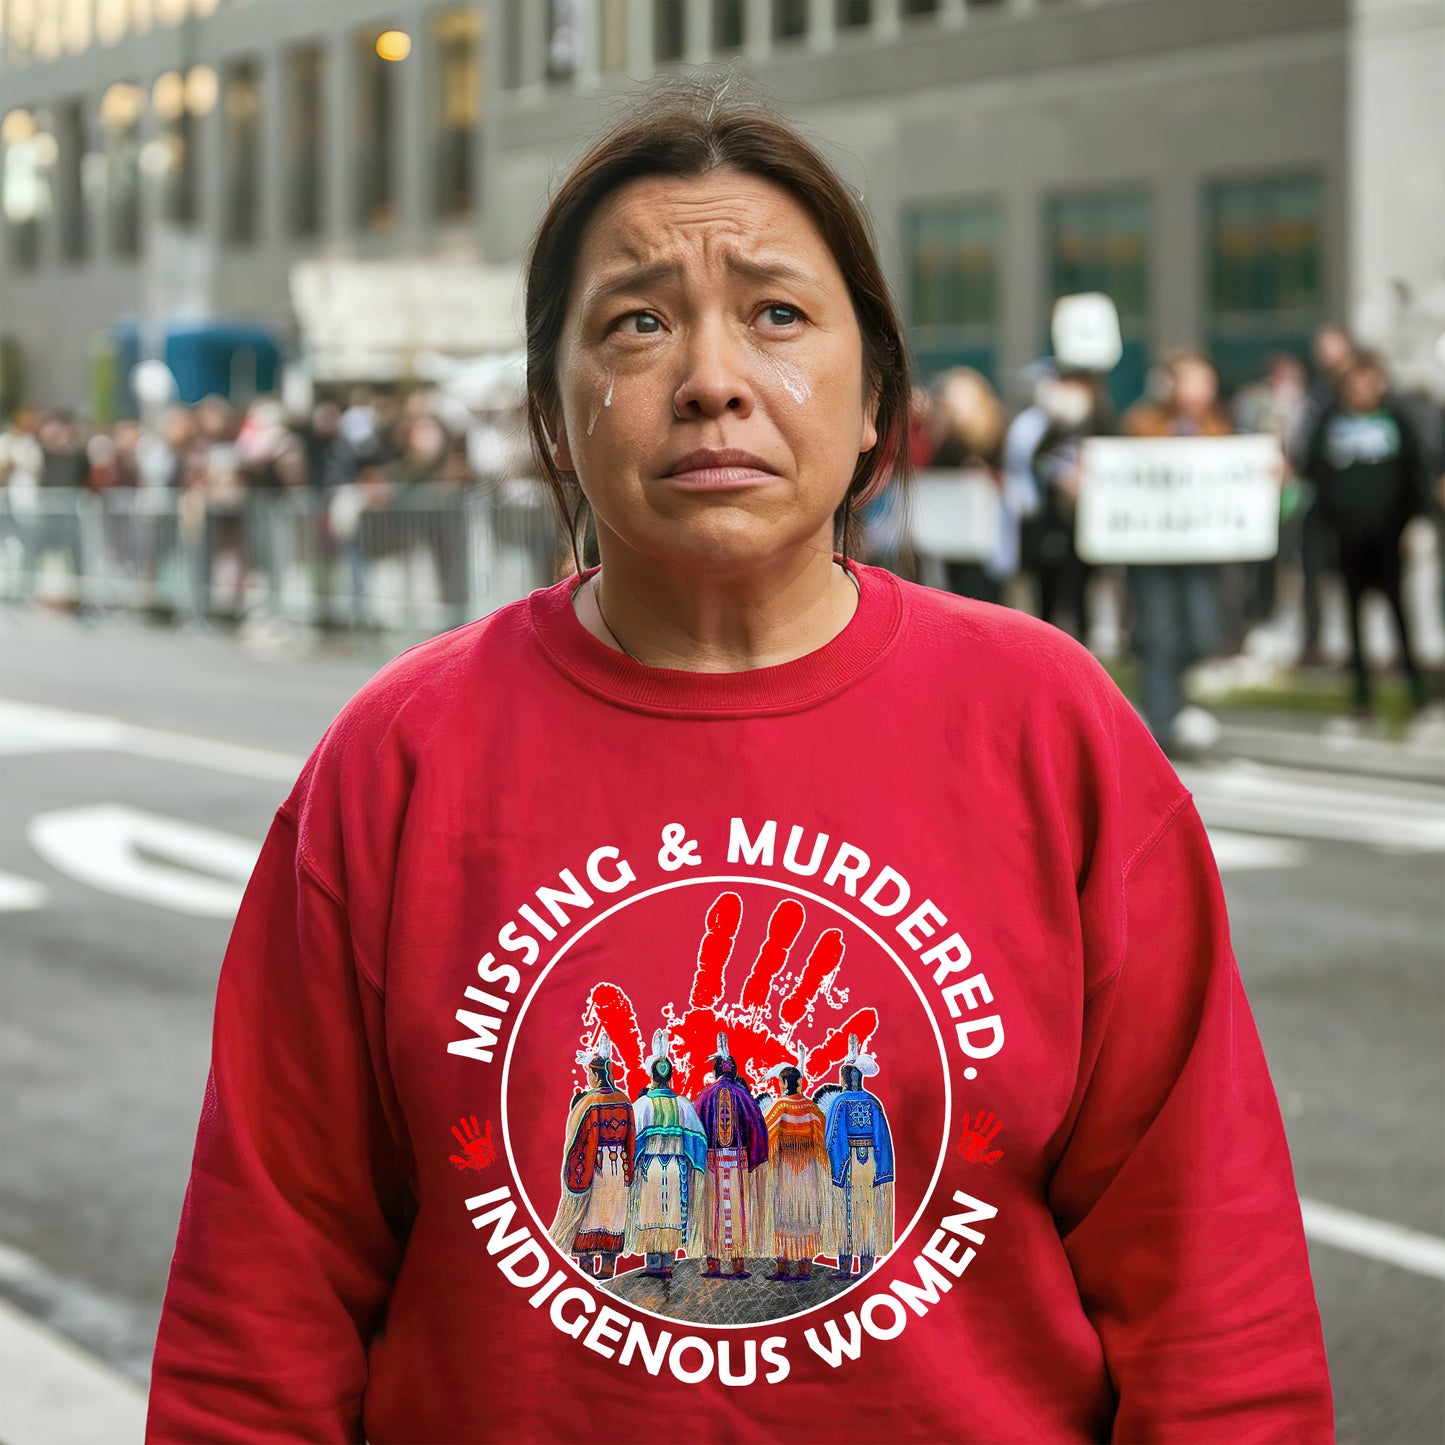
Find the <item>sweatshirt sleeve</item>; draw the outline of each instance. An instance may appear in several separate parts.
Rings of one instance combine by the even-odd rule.
[[[154,1358],[147,1435],[149,1442],[248,1442],[264,1440],[359,1441],[369,1338],[377,1326],[403,1248],[405,1175],[386,1072],[381,996],[354,956],[342,901],[302,857],[294,818],[285,807],[275,818],[242,901],[222,966],[216,1004],[212,1063]]]
[[[1052,1175],[1050,1198],[1087,1313],[1099,1334],[1117,1394],[1113,1439],[1120,1442],[1327,1441],[1333,1438],[1330,1386],[1294,1181],[1279,1109],[1230,943],[1225,902],[1210,844],[1191,797],[1182,795],[1122,869],[1123,941],[1116,966],[1085,997],[1082,1059],[1069,1134]]]

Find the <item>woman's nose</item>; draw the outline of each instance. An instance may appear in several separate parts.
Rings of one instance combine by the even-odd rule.
[[[725,324],[709,324],[692,329],[685,352],[684,374],[674,395],[674,412],[683,419],[713,418],[728,412],[745,416],[751,411],[754,395],[744,343],[728,335]]]

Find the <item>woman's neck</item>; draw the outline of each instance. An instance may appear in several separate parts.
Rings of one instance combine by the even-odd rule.
[[[851,575],[826,552],[819,550],[764,568],[723,574],[659,567],[648,558],[604,554],[601,569],[571,595],[579,621],[600,641],[646,665],[698,672],[740,671],[782,664],[823,647],[847,625],[858,605],[858,587]]]

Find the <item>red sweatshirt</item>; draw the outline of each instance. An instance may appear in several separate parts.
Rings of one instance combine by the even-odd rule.
[[[1126,702],[1083,648],[1039,621],[852,565],[862,592],[855,616],[827,646],[786,664],[731,675],[646,668],[593,639],[571,610],[572,578],[403,654],[343,709],[277,814],[235,924],[219,982],[212,1068],[154,1362],[151,1441],[625,1441],[657,1431],[684,1441],[1327,1441],[1333,1429],[1325,1359],[1281,1118],[1233,955],[1218,874],[1194,803]],[[718,1033],[748,1094],[778,1093],[775,1065],[794,1062],[827,1122],[789,1157],[766,1158],[741,1094],[698,1112],[648,1089],[658,1030],[672,1063],[671,1091],[694,1102],[717,1073]],[[669,1220],[690,1233],[668,1279],[644,1273],[640,1228]]]

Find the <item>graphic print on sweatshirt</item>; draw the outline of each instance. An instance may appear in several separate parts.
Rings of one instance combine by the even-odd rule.
[[[727,1353],[691,1329],[744,1330],[796,1320],[828,1344],[847,1332],[890,1338],[960,1277],[993,1207],[967,1196],[930,1200],[950,1152],[991,1165],[1000,1154],[953,1141],[953,1073],[972,1080],[1004,1041],[999,1016],[975,1017],[993,996],[944,913],[891,867],[871,866],[864,850],[813,833],[810,884],[833,883],[832,894],[767,875],[782,857],[808,856],[803,831],[733,819],[725,868],[709,871],[677,823],[661,829],[660,869],[686,875],[650,886],[615,848],[601,849],[518,912],[526,922],[501,942],[515,961],[484,955],[457,1019],[476,1037],[449,1044],[450,1052],[503,1062],[497,1159],[510,1178],[489,1174],[465,1205],[499,1269],[564,1331],[593,1349],[642,1316],[651,1335],[631,1334],[621,1352],[654,1368],[671,1340],[695,1345],[700,1361],[667,1359],[677,1379]],[[898,1294],[886,1293],[889,1262],[907,1252],[912,1267]],[[765,1361],[785,1343],[776,1335],[760,1343]],[[520,927],[545,939],[521,949]],[[751,1362],[758,1344],[735,1340]]]

